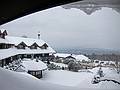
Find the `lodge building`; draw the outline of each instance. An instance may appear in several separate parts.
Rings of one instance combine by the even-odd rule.
[[[34,58],[39,58],[43,61],[48,59],[49,55],[53,54],[54,53],[56,52],[44,41],[40,39],[40,34],[38,34],[38,39],[28,38],[22,37],[18,37],[8,36],[8,34],[6,30],[0,30],[0,66],[3,67],[14,61],[19,59],[19,58],[23,59],[21,58],[31,58],[36,59]]]

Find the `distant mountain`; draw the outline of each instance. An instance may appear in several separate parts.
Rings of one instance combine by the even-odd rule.
[[[120,50],[104,49],[92,48],[63,48],[61,49],[57,49],[55,50],[59,53],[64,53],[77,54],[86,54],[90,55],[94,53],[97,54],[119,54],[120,56]]]

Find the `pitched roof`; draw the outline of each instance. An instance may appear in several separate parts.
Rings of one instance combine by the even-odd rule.
[[[7,40],[2,38],[0,38],[0,43],[4,43],[9,44],[11,43]]]
[[[58,53],[54,54],[56,58],[58,55],[58,57],[71,58],[75,58],[77,60],[75,61],[80,61],[85,60],[86,61],[90,61],[90,59],[86,56],[82,55],[78,55],[72,54],[73,55],[69,54],[61,53]]]
[[[40,39],[26,38],[20,37],[6,36],[6,40],[8,40],[11,44],[15,44],[16,46],[22,42],[23,42],[28,46],[30,46],[34,44],[35,43],[39,45],[40,46],[44,45],[46,42],[44,42],[44,41]]]
[[[87,57],[83,55],[72,55],[72,57],[73,57],[78,61],[83,61],[81,60],[89,61],[91,60]]]

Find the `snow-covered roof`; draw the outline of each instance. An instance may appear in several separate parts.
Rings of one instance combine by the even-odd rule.
[[[44,45],[46,42],[44,42],[44,41],[40,39],[26,38],[20,37],[6,36],[5,39],[7,40],[12,44],[18,45],[19,44],[22,42],[24,42],[27,46],[31,46],[32,44],[36,43],[40,46]]]
[[[25,68],[27,70],[29,70],[34,71],[47,69],[47,65],[41,61],[40,60],[37,62],[34,60],[26,60],[28,61],[23,61],[22,64]]]
[[[0,60],[6,58],[16,55],[21,54],[36,54],[49,53],[55,53],[55,51],[50,47],[46,48],[48,49],[39,49],[41,48],[37,49],[28,49],[30,48],[22,49],[11,48],[9,49],[1,49],[0,52]]]
[[[45,49],[38,48],[36,49],[30,49],[26,47],[25,49],[18,49],[14,48],[6,49],[0,49],[0,60],[5,58],[9,58],[8,57],[20,54],[36,54],[47,53],[51,53],[49,54],[54,53],[56,52],[47,44],[49,46]],[[40,39],[27,38],[19,37],[6,36],[5,39],[0,38],[0,43],[5,43],[9,44],[7,43],[17,45],[21,43],[22,42],[23,42],[28,46],[30,46],[34,44],[35,43],[39,45],[40,46],[44,45],[45,44],[47,43]]]
[[[55,57],[59,56],[57,57],[61,57],[65,58],[70,56],[74,58],[78,61],[83,61],[81,60],[89,61],[91,60],[87,57],[83,55],[79,55],[71,54],[60,53],[56,53],[55,55],[54,53]]]
[[[67,57],[71,55],[72,54],[61,53],[57,53],[53,55],[56,57],[58,57],[56,56],[66,58]]]
[[[7,43],[8,44],[9,43],[8,40],[1,38],[0,39],[0,43]]]
[[[89,61],[91,60],[87,57],[83,55],[72,55],[72,57],[76,58],[77,61],[83,61],[81,60]]]

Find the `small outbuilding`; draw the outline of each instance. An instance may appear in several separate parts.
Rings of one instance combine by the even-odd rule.
[[[26,71],[30,74],[40,79],[41,78],[43,77],[43,71],[47,69],[47,65],[41,61],[39,59],[38,61],[34,60],[25,60],[27,61],[23,61],[22,64]]]

